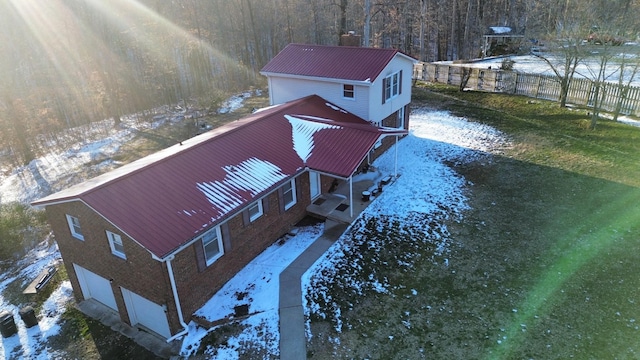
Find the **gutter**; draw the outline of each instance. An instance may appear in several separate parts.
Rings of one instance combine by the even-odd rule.
[[[174,277],[172,265],[171,261],[175,258],[175,255],[171,255],[166,261],[170,282],[178,315],[179,321],[183,329],[176,334],[166,340],[166,342],[170,342],[176,339],[185,335],[188,331],[188,326],[185,322],[183,316],[180,302]]]

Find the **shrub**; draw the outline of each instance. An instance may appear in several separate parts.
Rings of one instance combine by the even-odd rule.
[[[515,61],[514,61],[510,58],[504,58],[501,63],[501,69],[503,70],[512,71],[514,67]]]
[[[13,202],[15,203],[0,204],[0,261],[6,261],[24,254],[29,248],[41,240],[46,232],[46,220],[44,211],[39,211],[29,206]]]

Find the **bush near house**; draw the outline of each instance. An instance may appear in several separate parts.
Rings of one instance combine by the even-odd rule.
[[[38,211],[29,206],[18,203],[7,203],[5,204],[0,204],[0,266],[4,265],[7,261],[16,258],[25,253],[28,248],[43,238],[47,228],[45,215],[43,211]]]

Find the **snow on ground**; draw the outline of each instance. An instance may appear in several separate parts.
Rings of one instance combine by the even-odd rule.
[[[59,357],[60,354],[53,354],[46,348],[46,341],[49,337],[58,333],[60,317],[64,311],[67,304],[72,298],[71,282],[65,281],[53,292],[43,305],[37,316],[39,324],[28,329],[19,314],[21,306],[9,303],[4,297],[0,295],[0,308],[10,312],[13,316],[14,322],[17,328],[17,334],[7,338],[3,338],[0,344],[0,358],[49,359]],[[21,283],[21,288],[25,288],[44,269],[61,261],[57,245],[52,245],[46,240],[41,243],[14,266],[13,270],[0,274],[0,294],[4,292],[9,285],[17,281]]]
[[[402,218],[413,212],[429,213],[436,210],[438,204],[447,204],[454,212],[466,209],[466,199],[464,193],[465,181],[443,163],[449,160],[468,161],[508,145],[505,135],[488,126],[471,122],[446,112],[423,109],[415,109],[410,116],[411,134],[398,143],[398,171],[401,176],[381,193],[360,216],[373,216],[388,214]],[[262,344],[268,354],[279,354],[278,315],[278,275],[308,246],[321,234],[322,227],[310,227],[302,230],[299,234],[282,245],[275,244],[253,261],[226,284],[224,288],[195,314],[213,320],[221,319],[233,314],[235,306],[250,304],[250,313],[257,313],[244,320],[238,322],[244,329],[241,334],[232,338],[224,347],[209,350],[208,354],[218,359],[236,359],[246,344]],[[183,355],[192,355],[208,332],[198,327],[192,322],[183,343]],[[321,269],[331,265],[333,256],[341,251],[343,243],[339,240],[304,276],[303,289],[308,286],[310,276]],[[373,163],[382,175],[394,173],[395,147],[391,149]],[[354,180],[372,175],[368,173],[359,175]]]
[[[85,176],[93,177],[121,165],[113,162],[112,157],[119,152],[120,147],[135,137],[137,133],[157,128],[168,123],[178,123],[202,115],[199,111],[178,106],[172,107],[164,106],[153,110],[150,121],[140,120],[141,114],[122,117],[120,128],[113,127],[113,120],[106,120],[70,130],[61,137],[78,139],[69,149],[55,150],[32,161],[28,164],[14,169],[0,168],[0,203],[6,203],[15,201],[26,204],[50,194],[86,180]],[[231,96],[217,112],[222,113],[232,112],[243,106],[244,100],[252,96],[252,92],[246,92],[239,95]],[[260,95],[260,91],[255,91],[256,95]]]
[[[216,359],[238,359],[238,350],[243,348],[243,343],[247,342],[251,343],[255,341],[258,334],[263,334],[259,342],[272,353],[278,349],[279,343],[279,274],[304,251],[310,244],[322,234],[323,225],[318,225],[301,228],[297,235],[287,240],[282,244],[277,243],[266,250],[252,261],[194,314],[210,321],[225,319],[232,319],[235,312],[234,307],[242,305],[249,305],[249,313],[253,314],[247,319],[240,322],[242,326],[247,326],[248,330],[230,340],[226,346],[210,350],[209,355],[215,353]],[[198,348],[200,340],[210,332],[198,327],[195,323],[191,322],[182,346],[184,355],[188,355]]]
[[[485,69],[500,69],[503,60],[508,58],[514,61],[513,70],[518,72],[532,74],[538,74],[554,76],[555,74],[552,69],[545,61],[538,57],[533,55],[518,55],[520,56],[497,57],[488,58],[484,60],[467,63],[454,63],[450,61],[439,62],[444,64]],[[576,78],[596,79],[599,68],[599,60],[597,55],[591,58],[582,59],[576,68]],[[607,67],[607,76],[606,81],[617,83],[619,79],[619,66],[612,60]],[[562,54],[542,53],[541,55],[547,58],[554,64],[561,64],[564,62]],[[640,76],[635,76],[631,84],[633,86],[640,86]],[[632,71],[632,66],[627,65],[625,84]],[[630,56],[628,53],[624,56],[629,60]],[[623,53],[618,56],[622,57]]]
[[[226,100],[221,107],[216,111],[220,114],[230,113],[236,111],[243,106],[244,99],[248,98],[252,96],[252,92],[244,92],[241,94],[235,95]],[[261,96],[261,91],[256,89],[256,96]]]

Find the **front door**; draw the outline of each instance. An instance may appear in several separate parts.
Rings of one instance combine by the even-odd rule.
[[[316,172],[310,171],[309,170],[310,182],[310,193],[312,202],[315,198],[317,198],[321,193],[320,174]]]

